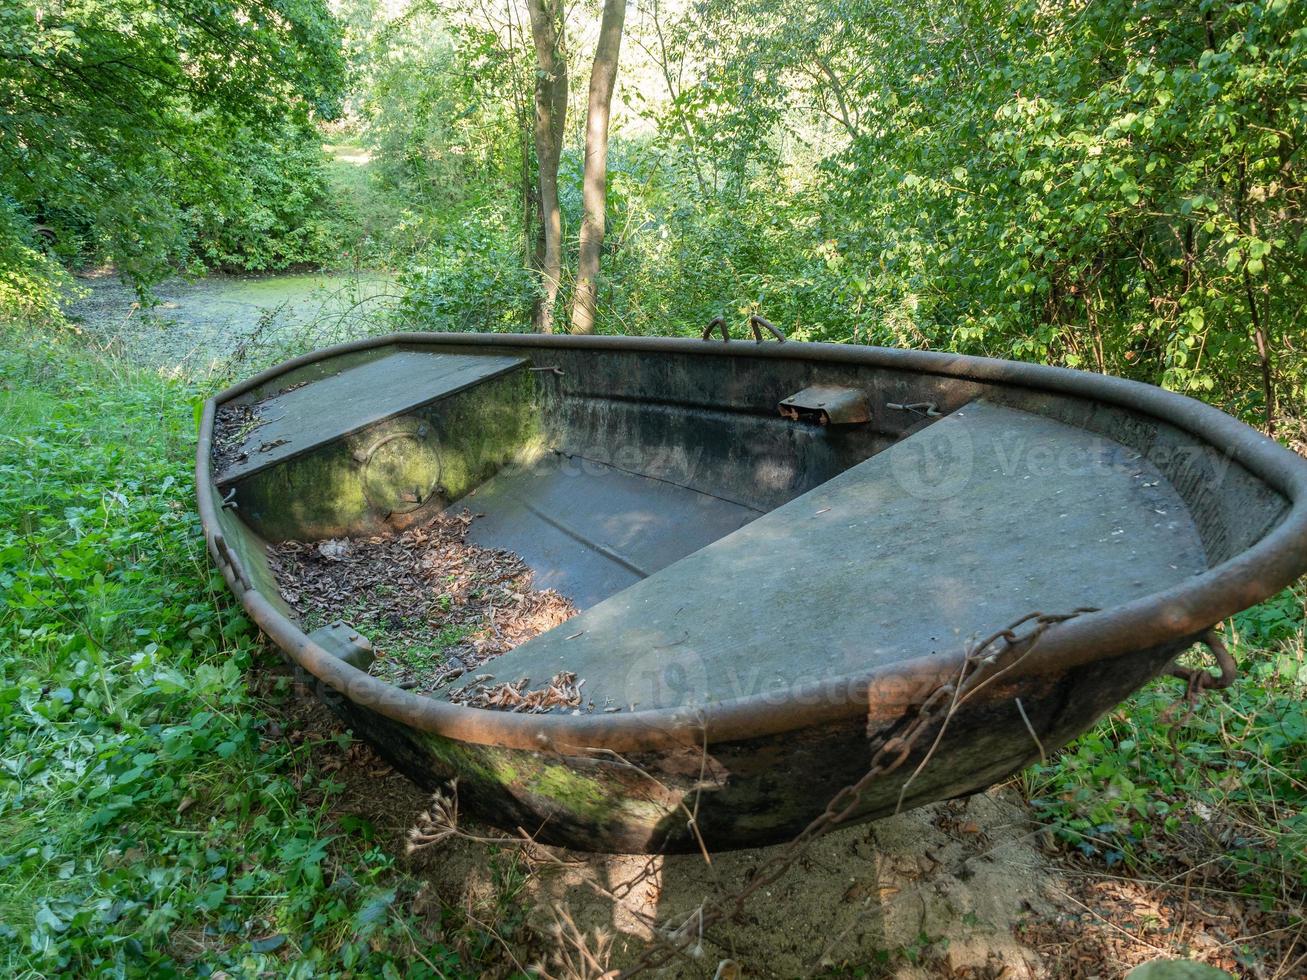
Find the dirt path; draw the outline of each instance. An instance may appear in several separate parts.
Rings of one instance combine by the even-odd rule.
[[[1030,917],[1054,913],[1045,886],[1052,872],[1023,808],[1001,791],[959,802],[928,807],[872,824],[842,829],[819,840],[795,868],[749,903],[743,917],[703,936],[667,975],[691,977],[712,974],[723,960],[735,962],[746,976],[805,977],[876,966],[902,977],[966,975],[1023,978],[1042,975],[1040,956],[1017,939],[1013,930]],[[688,922],[693,931],[695,910],[710,895],[735,892],[782,846],[717,854],[709,866],[697,854],[660,858],[568,855],[576,864],[574,870],[539,883],[537,920],[547,935],[553,903],[564,905],[584,932],[604,928],[612,932],[611,964],[624,966],[644,949],[651,934],[646,921]],[[615,892],[646,874],[646,865],[652,869],[620,903],[598,896],[585,882],[595,880]]]

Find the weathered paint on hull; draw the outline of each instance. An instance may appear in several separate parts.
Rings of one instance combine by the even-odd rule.
[[[840,790],[866,773],[873,752],[901,723],[880,724],[871,738],[864,720],[852,719],[791,734],[695,745],[615,757],[602,752],[515,749],[470,743],[411,728],[327,690],[319,693],[344,722],[401,772],[422,787],[434,791],[457,779],[460,808],[512,831],[522,831],[541,843],[616,853],[693,852],[703,844],[710,852],[760,846],[793,837],[814,819]],[[952,717],[933,758],[904,794],[903,809],[977,792],[1017,772],[1068,741],[1165,668],[1187,644],[1181,643],[1070,671],[1059,680],[996,689],[984,703],[965,706]],[[904,784],[921,763],[940,726],[928,727],[917,749],[896,772],[869,787],[849,823],[879,819],[898,811]],[[1037,746],[1011,700],[1018,695],[1031,724],[1044,734]],[[912,706],[882,703],[880,713],[910,716]]]

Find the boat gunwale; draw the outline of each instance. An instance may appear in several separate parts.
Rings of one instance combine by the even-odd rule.
[[[1291,585],[1307,568],[1307,460],[1211,405],[1145,383],[1084,371],[966,355],[838,344],[722,342],[680,338],[519,334],[412,333],[390,334],[332,346],[280,363],[207,399],[201,423],[196,458],[197,501],[209,553],[248,614],[301,668],[351,701],[418,730],[461,741],[501,748],[585,753],[593,749],[634,752],[753,738],[838,722],[919,702],[935,686],[957,677],[965,651],[919,656],[869,670],[697,707],[678,707],[606,714],[520,714],[473,708],[401,690],[332,656],[255,589],[243,585],[249,578],[234,554],[220,554],[214,539],[220,530],[212,492],[211,456],[214,419],[218,406],[295,369],[345,354],[390,346],[566,349],[741,357],[850,364],[1010,386],[1097,401],[1146,415],[1182,430],[1241,466],[1288,501],[1288,508],[1276,526],[1248,548],[1184,582],[1117,606],[1081,615],[1047,629],[1031,654],[1008,674],[1009,679],[1063,673],[1077,667],[1152,648],[1187,645],[1209,627]]]

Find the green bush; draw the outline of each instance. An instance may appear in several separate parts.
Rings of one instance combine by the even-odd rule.
[[[531,314],[540,292],[536,275],[524,263],[520,232],[511,231],[492,209],[472,211],[445,226],[443,231],[401,274],[398,281],[405,294],[398,311],[399,319],[413,329],[441,331],[531,331]]]
[[[68,0],[50,8],[26,3],[0,7],[0,143],[5,147],[0,172],[0,258],[10,270],[13,255],[44,230],[54,234],[54,249],[65,262],[107,262],[142,291],[191,262],[196,217],[219,261],[264,269],[324,255],[331,237],[314,211],[323,203],[309,147],[317,142],[308,121],[334,115],[345,75],[338,24],[322,0],[216,5],[195,4],[192,0]],[[59,286],[48,263],[22,262],[26,282],[45,294]],[[21,312],[10,288],[1,296],[0,317]]]
[[[13,201],[0,197],[0,315],[35,326],[47,327],[63,325],[63,306],[71,286],[70,279],[61,264],[35,232],[30,221],[21,214]]]
[[[191,258],[207,267],[228,271],[280,271],[291,267],[332,265],[338,261],[347,241],[346,213],[333,202],[320,135],[310,127],[288,127],[276,140],[247,134],[229,150],[230,177],[220,193],[189,202],[184,210],[192,235]]]
[[[1244,891],[1277,903],[1286,889],[1301,894],[1307,889],[1307,789],[1301,780],[1303,747],[1307,742],[1307,664],[1304,660],[1304,593],[1291,590],[1234,618],[1235,650],[1243,675],[1228,691],[1210,693],[1189,717],[1179,681],[1158,679],[1046,764],[1031,769],[1025,777],[1035,810],[1061,838],[1091,858],[1138,867],[1179,858],[1188,863],[1209,859]]]

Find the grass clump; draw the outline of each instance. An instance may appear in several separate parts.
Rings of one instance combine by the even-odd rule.
[[[197,393],[189,386],[71,350],[0,332],[0,724],[6,747],[0,762],[0,975],[229,975],[313,975],[348,970],[367,975],[435,975],[461,972],[444,948],[425,939],[405,909],[412,888],[366,822],[337,817],[340,783],[308,763],[315,746],[281,737],[276,717],[288,701],[289,677],[254,694],[244,674],[268,654],[208,563],[196,514],[191,470]]]
[[[1185,718],[1182,684],[1166,677],[1153,682],[1048,763],[1028,771],[1025,777],[1035,810],[1053,826],[1057,835],[1093,862],[1124,865],[1137,874],[1200,867],[1216,872],[1225,886],[1258,900],[1265,908],[1301,909],[1307,901],[1307,652],[1304,616],[1307,594],[1301,585],[1237,616],[1226,627],[1242,675],[1228,691],[1211,693]]]

